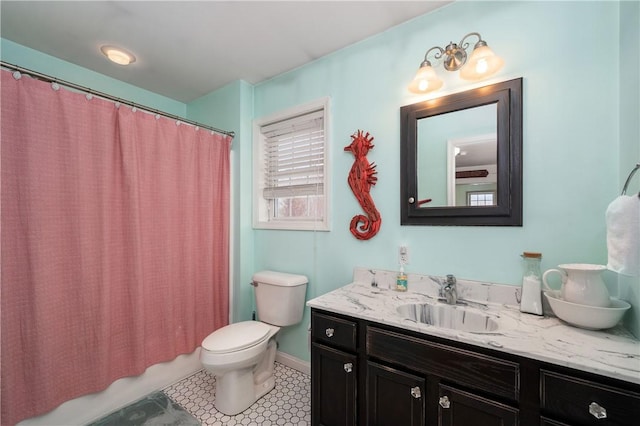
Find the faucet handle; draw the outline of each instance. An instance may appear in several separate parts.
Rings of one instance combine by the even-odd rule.
[[[457,304],[457,297],[458,299],[456,285],[457,279],[450,273],[447,277],[447,281],[444,288],[445,296],[447,303],[453,305]]]

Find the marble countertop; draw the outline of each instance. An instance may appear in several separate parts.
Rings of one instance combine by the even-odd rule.
[[[575,328],[550,315],[540,316],[521,313],[515,299],[519,298],[519,287],[458,281],[458,292],[469,305],[452,308],[479,311],[495,319],[500,325],[499,329],[492,332],[474,333],[433,326],[402,318],[396,311],[397,306],[410,303],[443,303],[437,301],[440,278],[420,275],[409,275],[409,292],[398,292],[390,289],[388,283],[394,277],[389,274],[377,273],[378,287],[371,287],[371,275],[369,270],[356,270],[352,283],[306,302],[308,306],[375,322],[491,349],[640,384],[640,342],[620,326],[606,331],[594,331]]]

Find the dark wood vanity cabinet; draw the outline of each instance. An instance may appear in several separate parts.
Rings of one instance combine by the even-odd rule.
[[[350,425],[373,426],[412,426],[416,425],[443,426],[540,426],[636,425],[640,416],[640,385],[582,372],[467,344],[446,340],[350,317],[312,309],[312,424],[328,426]]]
[[[357,352],[357,324],[355,320],[339,318],[332,315],[326,315],[314,312],[312,316],[312,357],[311,361],[312,375],[312,425],[317,426],[357,426],[358,372],[359,363]]]

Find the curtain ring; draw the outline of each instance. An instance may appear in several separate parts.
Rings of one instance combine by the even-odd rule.
[[[20,72],[18,71],[14,71],[13,74],[12,73],[14,79],[17,80],[21,79],[22,76]]]
[[[53,83],[52,81],[51,87],[54,91],[58,91],[60,89],[60,85],[55,81]]]

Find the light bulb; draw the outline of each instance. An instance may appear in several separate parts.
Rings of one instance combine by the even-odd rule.
[[[487,72],[488,66],[486,59],[482,58],[483,59],[479,59],[476,65],[476,72],[479,74],[483,74]]]
[[[486,45],[482,45],[475,47],[469,59],[460,71],[460,78],[467,80],[478,80],[494,74],[501,69],[505,62],[499,57]]]
[[[126,54],[124,54],[121,52],[113,50],[109,50],[107,53],[107,57],[112,61],[118,64],[123,65],[127,65],[130,63],[129,58]]]
[[[112,46],[105,45],[100,48],[101,52],[110,60],[115,63],[121,65],[128,65],[136,61],[136,57],[123,49]]]
[[[429,62],[425,61],[421,66],[408,88],[409,91],[420,94],[434,91],[443,86],[443,82],[437,75]]]

